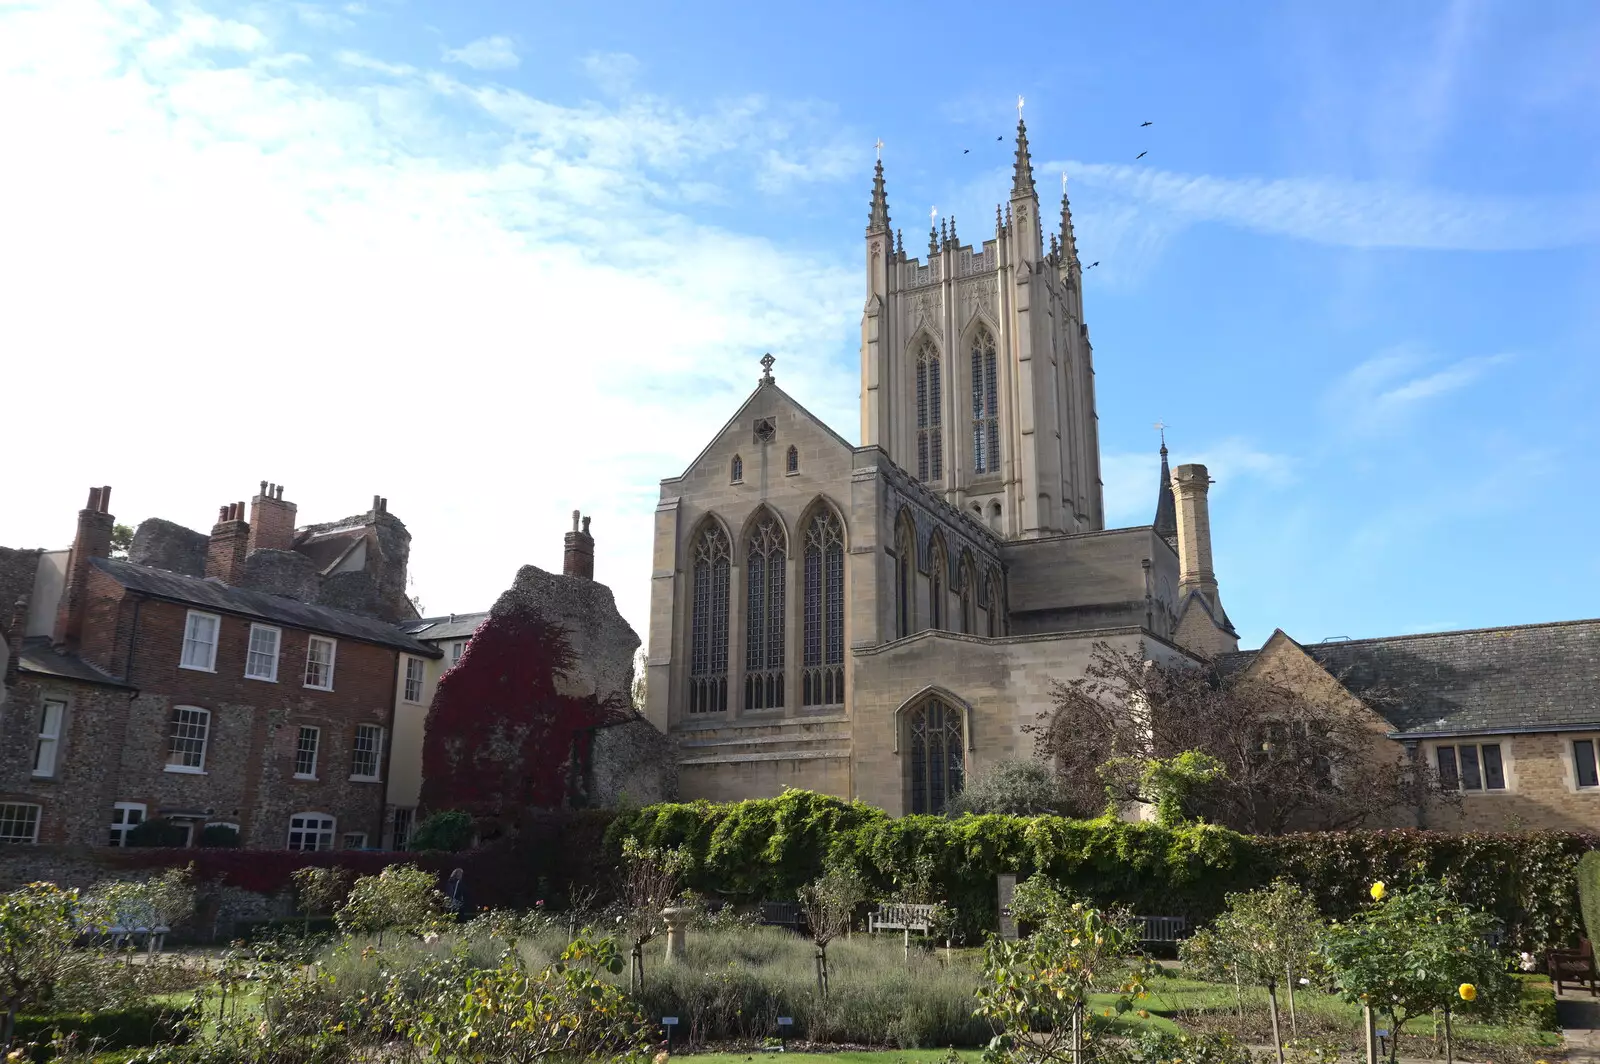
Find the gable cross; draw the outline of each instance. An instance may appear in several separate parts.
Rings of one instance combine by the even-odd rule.
[[[772,383],[774,379],[772,375],[772,367],[775,362],[775,358],[769,352],[764,355],[760,361],[763,371],[762,383]]]

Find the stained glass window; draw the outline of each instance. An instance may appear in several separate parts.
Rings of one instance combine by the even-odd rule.
[[[747,544],[747,616],[744,708],[755,710],[781,708],[784,702],[785,606],[787,552],[783,527],[769,511],[758,520]]]
[[[804,570],[805,588],[803,641],[802,706],[843,705],[844,612],[843,585],[844,535],[841,521],[830,509],[818,509],[807,525],[804,541]]]
[[[986,329],[980,329],[973,340],[972,357],[972,407],[973,469],[975,473],[998,472],[1000,468],[997,376],[996,367],[996,347],[992,334]]]
[[[910,793],[910,812],[914,814],[941,814],[951,800],[962,792],[964,780],[964,749],[962,721],[959,712],[939,699],[932,698],[910,713],[907,721],[908,735],[906,768]]]
[[[709,522],[696,541],[693,555],[690,666],[688,710],[693,714],[726,711],[729,635],[729,580],[731,553],[728,538],[718,525]]]
[[[918,352],[916,367],[917,459],[918,479],[924,481],[936,481],[942,478],[942,395],[941,372],[938,349],[931,340],[926,340]]]

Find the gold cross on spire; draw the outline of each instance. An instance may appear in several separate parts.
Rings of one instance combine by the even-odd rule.
[[[1063,196],[1066,196],[1068,181],[1067,173],[1064,169],[1061,176],[1062,178],[1062,188]]]
[[[1017,99],[1017,106],[1019,121],[1020,122],[1023,116],[1024,98],[1020,93]]]
[[[1161,435],[1161,441],[1163,448],[1165,447],[1164,430],[1167,427],[1163,421],[1158,420],[1153,426]]]
[[[877,159],[880,163],[883,145],[881,138],[878,138],[875,145],[877,153]]]
[[[935,206],[930,208],[930,228],[936,222],[938,215],[937,207]]]

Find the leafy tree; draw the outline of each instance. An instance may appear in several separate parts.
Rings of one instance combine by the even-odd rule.
[[[799,899],[816,951],[817,982],[819,994],[826,998],[828,991],[828,975],[826,951],[828,943],[850,931],[855,910],[869,896],[866,884],[851,864],[836,861],[825,875],[799,891]]]
[[[1170,828],[1178,828],[1195,821],[1206,804],[1206,796],[1227,777],[1226,769],[1218,759],[1201,751],[1189,750],[1170,758],[1116,757],[1099,767],[1098,774],[1105,781],[1112,808],[1108,811],[1114,815],[1129,797],[1155,806],[1158,824]]]
[[[1062,813],[1066,807],[1061,791],[1049,765],[1036,760],[1002,760],[974,778],[948,806],[950,815],[975,814],[1041,815]]]
[[[1100,642],[1083,677],[1053,685],[1053,708],[1032,726],[1038,758],[1055,766],[1071,811],[1086,816],[1099,812],[1104,802],[1098,769],[1121,758],[1124,770],[1111,772],[1119,801],[1149,801],[1143,766],[1193,751],[1216,759],[1226,772],[1196,797],[1194,814],[1250,834],[1279,834],[1291,829],[1350,828],[1397,808],[1410,808],[1423,801],[1460,802],[1458,793],[1443,790],[1433,770],[1410,762],[1397,746],[1388,751],[1373,735],[1369,709],[1344,699],[1319,699],[1270,677],[1146,660],[1143,650],[1128,653]],[[1376,711],[1410,694],[1389,684],[1362,684],[1364,705]]]
[[[1587,938],[1592,942],[1600,942],[1600,851],[1592,850],[1583,855],[1577,863],[1576,875],[1582,923]]]
[[[118,523],[114,524],[111,537],[111,550],[110,557],[119,559],[127,558],[135,532],[132,526]]]
[[[412,851],[435,850],[449,852],[459,852],[470,847],[473,835],[473,822],[470,815],[461,811],[441,811],[430,815],[416,825],[407,844]]]
[[[4,1050],[11,1050],[18,1009],[48,1002],[71,958],[72,946],[86,919],[93,916],[82,908],[77,890],[66,890],[49,883],[38,882],[0,896],[0,1005],[5,1011],[3,1038]]]
[[[630,837],[623,842],[623,875],[617,920],[621,924],[630,945],[630,986],[636,993],[643,988],[643,946],[666,929],[663,911],[679,894],[682,875],[687,865],[687,856],[682,849],[665,849],[643,846]]]
[[[355,875],[351,869],[339,866],[316,867],[312,866],[295,870],[291,876],[298,902],[305,919],[305,929],[308,934],[312,917],[330,915],[343,905],[350,894]]]
[[[1404,891],[1388,891],[1378,884],[1373,887],[1375,902],[1347,923],[1332,925],[1327,934],[1323,952],[1342,996],[1387,1016],[1390,1024],[1389,1060],[1396,1061],[1401,1027],[1416,1016],[1444,1012],[1447,1058],[1453,1059],[1450,1024],[1451,1011],[1458,1006],[1491,1010],[1508,1006],[1516,1000],[1515,984],[1487,937],[1495,926],[1492,918],[1450,898],[1442,883],[1429,881]]]
[[[204,848],[238,848],[241,844],[240,834],[238,828],[227,824],[209,824],[202,831],[200,836],[199,845]]]
[[[391,865],[375,876],[363,876],[356,879],[346,900],[334,915],[340,930],[346,933],[358,932],[377,933],[381,942],[384,932],[391,931],[419,935],[438,930],[445,922],[446,897],[436,888],[434,875],[409,865]]]
[[[1020,921],[1034,926],[1033,934],[1014,942],[992,935],[985,945],[983,974],[977,994],[977,1014],[990,1020],[1002,1032],[991,1042],[988,1061],[1026,1060],[1040,1064],[1083,1064],[1112,1057],[1112,1051],[1095,1039],[1087,1009],[1090,993],[1110,991],[1117,994],[1115,1012],[1127,1012],[1143,994],[1150,966],[1139,954],[1138,932],[1123,914],[1108,914],[1063,895],[1046,880],[1036,875],[1018,887],[1012,905]]]
[[[1228,895],[1226,909],[1200,943],[1188,947],[1182,959],[1199,974],[1215,977],[1225,970],[1238,979],[1267,988],[1276,1056],[1281,1064],[1284,1058],[1277,993],[1279,985],[1290,987],[1291,1001],[1296,975],[1309,971],[1317,959],[1323,921],[1312,899],[1296,885],[1280,879],[1264,890]]]

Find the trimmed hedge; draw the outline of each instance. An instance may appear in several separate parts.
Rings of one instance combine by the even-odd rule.
[[[1600,844],[1595,835],[1561,832],[1490,834],[1404,830],[1313,833],[1255,838],[1205,824],[1174,829],[1104,818],[1080,822],[1052,816],[890,817],[880,809],[801,791],[788,791],[780,797],[716,805],[707,802],[662,804],[619,814],[607,834],[608,852],[615,854],[629,835],[646,845],[685,847],[692,859],[687,885],[706,894],[741,901],[792,898],[799,887],[819,875],[830,852],[851,859],[879,895],[906,884],[920,866],[936,892],[957,909],[963,936],[970,939],[997,924],[996,875],[1044,873],[1099,904],[1131,905],[1139,914],[1184,916],[1195,926],[1213,919],[1228,892],[1255,889],[1282,875],[1308,889],[1328,916],[1344,919],[1367,901],[1370,883],[1379,878],[1398,888],[1421,878],[1447,877],[1455,894],[1503,922],[1510,947],[1537,952],[1572,940],[1580,926],[1576,879],[1577,858]]]
[[[16,1022],[16,1038],[19,1043],[35,1043],[34,1060],[48,1059],[48,1045],[58,1030],[64,1035],[77,1035],[79,1048],[86,1048],[92,1045],[101,1050],[117,1050],[150,1046],[183,1038],[191,1011],[190,1007],[167,1006],[151,1003],[130,1008],[92,1012],[39,1015],[18,1015]]]
[[[1576,871],[1582,921],[1586,936],[1592,942],[1600,941],[1600,852],[1590,851],[1579,860]]]

